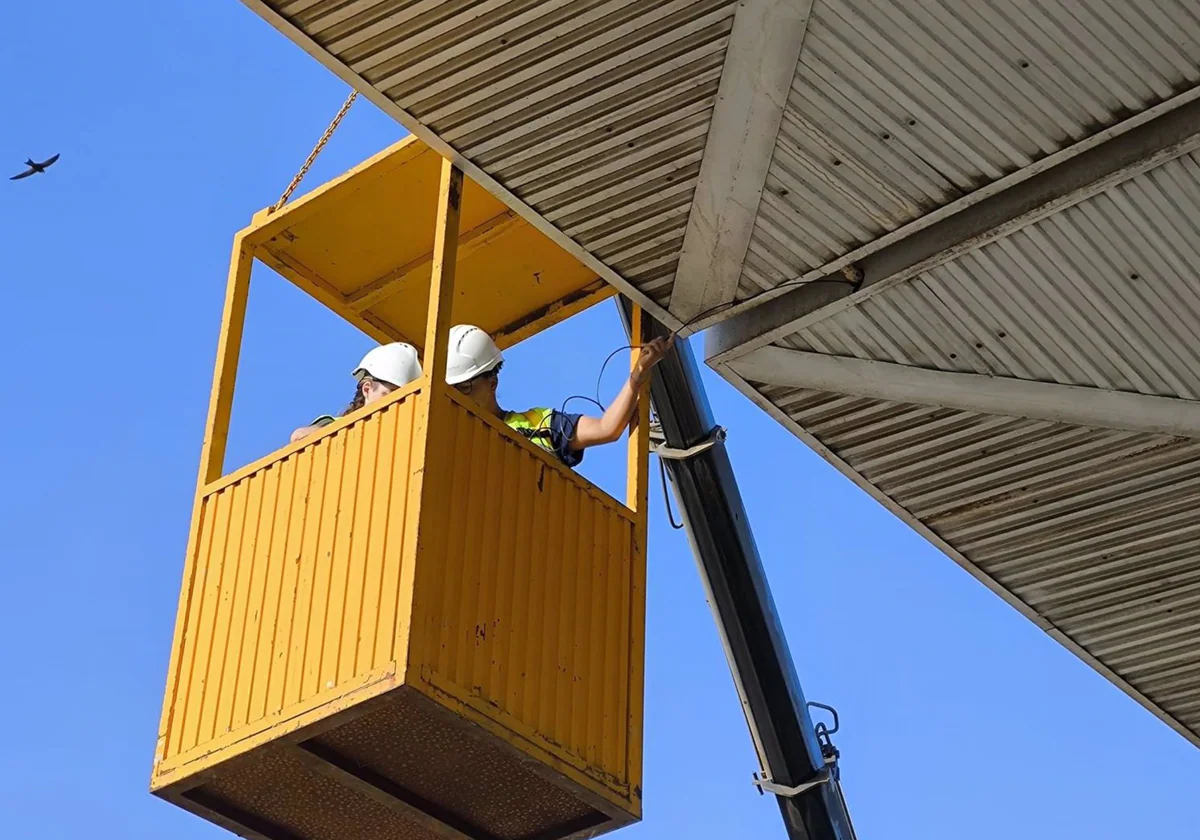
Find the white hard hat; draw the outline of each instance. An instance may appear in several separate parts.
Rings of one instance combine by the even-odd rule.
[[[359,380],[368,375],[374,379],[399,387],[409,384],[419,378],[422,372],[417,352],[412,345],[401,342],[394,342],[374,348],[365,355],[353,374]]]
[[[488,334],[480,328],[470,325],[456,325],[450,330],[446,377],[447,384],[454,385],[464,383],[480,375],[495,369],[503,360],[502,353]]]

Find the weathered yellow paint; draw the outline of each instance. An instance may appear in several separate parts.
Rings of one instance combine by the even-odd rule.
[[[217,352],[217,359],[201,457],[201,482],[208,482],[219,476],[223,469],[233,397],[233,389],[240,352],[254,250],[240,233],[235,239]]]
[[[168,704],[174,709],[163,758],[168,761],[206,751],[214,738],[250,727],[286,709],[322,704],[354,678],[402,659],[391,631],[401,596],[392,582],[399,579],[404,558],[400,551],[406,519],[402,510],[392,513],[393,499],[405,499],[412,461],[411,446],[419,393],[411,394],[270,462],[233,484],[211,492],[201,499],[200,536],[192,566],[178,677],[168,690]]]
[[[427,304],[434,261],[432,245],[438,225],[436,207],[443,158],[414,137],[408,137],[332,182],[318,188],[274,214],[259,213],[244,235],[259,251],[257,257],[328,307],[378,340],[404,340],[423,348]],[[554,325],[579,310],[579,303],[593,304],[614,294],[612,287],[474,182],[464,179],[461,196],[461,249],[456,264],[455,293],[450,307],[453,323],[473,323],[495,335],[502,347]]]
[[[424,390],[412,390],[312,439],[203,496],[182,627],[178,674],[168,689],[169,721],[155,775],[167,783],[211,767],[270,737],[269,730],[326,708],[340,710],[347,694],[362,691],[364,676],[397,669],[396,685],[415,686],[637,818],[640,812],[641,679],[645,552],[639,541],[642,515],[613,499],[493,418],[479,416],[453,389],[442,389],[424,453],[413,449]],[[410,482],[417,471],[425,475],[425,490],[411,510]]]
[[[644,559],[647,554],[649,462],[650,391],[648,380],[641,388],[636,410],[629,433],[627,480],[627,503],[635,515],[635,528],[633,536],[633,554]],[[644,650],[646,566],[644,562],[635,566],[632,582],[631,649]],[[644,695],[644,660],[632,658],[628,664],[630,701],[628,723],[629,728],[640,733],[642,724],[642,699]],[[644,344],[647,331],[646,317],[643,308],[634,305],[631,315],[632,344],[639,348]],[[641,789],[642,738],[630,739],[629,764],[636,776],[630,783]],[[630,366],[636,366],[640,349],[633,356]]]
[[[443,160],[439,185],[434,243],[431,261],[431,280],[425,322],[423,368],[431,396],[446,387],[444,381],[456,281],[459,232],[462,209],[464,180],[461,172],[449,160]]]
[[[204,486],[221,475],[224,463],[236,374],[245,319],[250,279],[253,265],[253,247],[247,242],[243,233],[239,233],[234,240],[218,342],[217,355],[198,471],[197,488],[190,525],[182,587],[177,612],[168,671],[168,690],[177,683],[182,662],[185,622],[192,604],[195,578],[195,555],[200,538],[204,512],[202,497]],[[155,753],[155,766],[164,759],[167,750],[166,733],[174,729],[175,704],[168,700],[163,707]]]
[[[443,709],[421,725],[450,727],[445,736],[481,739],[514,778],[530,767],[543,768],[499,801],[547,784],[534,811],[562,808],[562,834],[610,829],[640,817],[649,400],[645,392],[630,436],[628,501],[622,504],[471,403],[442,380],[450,324],[465,319],[498,333],[501,345],[515,342],[611,294],[594,276],[534,237],[450,164],[408,140],[274,215],[261,215],[235,242],[152,783],[157,792],[227,827],[254,813],[226,811],[202,794],[215,779],[242,778],[250,761],[336,732],[380,708]],[[421,379],[246,467],[221,476],[252,258],[276,267],[336,312],[382,340],[403,336],[424,348]],[[330,768],[308,753],[293,768]],[[419,195],[437,203],[432,214],[412,203]],[[348,804],[365,783],[360,779],[344,789]],[[279,785],[310,785],[308,777],[279,780]],[[548,272],[531,280],[530,264]],[[325,779],[348,778],[336,767]]]
[[[430,434],[429,462],[439,466],[431,472],[421,514],[430,537],[417,555],[413,623],[406,679],[450,695],[483,715],[480,723],[493,731],[508,730],[530,741],[532,753],[546,751],[621,797],[631,810],[638,804],[632,788],[640,783],[640,766],[631,766],[641,739],[641,696],[631,689],[631,673],[641,670],[642,645],[630,622],[643,608],[644,590],[635,586],[646,560],[636,545],[637,514],[564,467],[493,418],[478,415],[465,398],[448,388],[439,427]]]

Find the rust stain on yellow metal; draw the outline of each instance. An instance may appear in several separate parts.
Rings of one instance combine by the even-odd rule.
[[[472,185],[451,164],[407,140],[239,234],[234,250],[152,784],[158,793],[228,827],[255,815],[212,799],[213,780],[242,779],[253,761],[284,745],[314,743],[386,703],[423,715],[413,697],[451,713],[447,737],[480,739],[515,778],[530,768],[569,798],[543,791],[544,803],[560,802],[563,834],[612,828],[640,818],[648,415],[646,394],[631,436],[627,503],[620,503],[448,387],[442,379],[450,323],[470,319],[512,343],[608,296],[612,291]],[[424,349],[423,378],[250,465],[222,476],[226,433],[253,258],[277,268],[336,312],[378,338],[405,337]],[[305,761],[281,764],[305,774],[324,760],[308,754]],[[307,776],[278,780],[284,786],[314,784]]]

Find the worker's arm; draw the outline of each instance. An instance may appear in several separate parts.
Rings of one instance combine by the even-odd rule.
[[[642,349],[628,379],[616,397],[600,417],[583,416],[579,418],[568,446],[573,451],[578,451],[594,446],[615,442],[629,425],[635,411],[639,392],[650,376],[653,368],[664,356],[671,344],[668,339],[658,338],[645,345]]]
[[[318,426],[306,426],[297,429],[292,432],[290,438],[290,443],[295,443],[318,431],[322,427]]]
[[[296,443],[308,437],[333,422],[335,418],[330,415],[323,415],[315,420],[309,425],[297,429],[291,433],[290,440],[291,443]]]

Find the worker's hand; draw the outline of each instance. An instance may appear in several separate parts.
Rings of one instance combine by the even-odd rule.
[[[640,386],[648,379],[654,366],[663,358],[672,346],[673,337],[657,338],[642,347],[630,377],[634,384]]]

